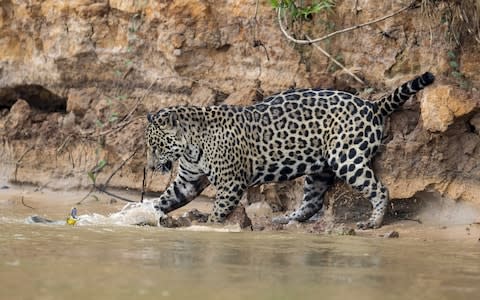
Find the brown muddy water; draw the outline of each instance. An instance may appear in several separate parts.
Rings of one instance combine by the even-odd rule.
[[[133,226],[83,226],[24,224],[24,218],[35,213],[49,217],[67,216],[69,202],[61,195],[63,205],[55,205],[47,201],[42,208],[27,195],[23,201],[33,209],[19,203],[17,195],[0,198],[0,299],[392,299],[478,299],[480,292],[480,243],[478,237],[429,239],[419,232],[396,239],[379,238],[375,233],[365,236],[339,236],[284,232],[201,232]],[[106,209],[107,203],[97,202],[80,207],[84,211],[117,210],[117,205]]]

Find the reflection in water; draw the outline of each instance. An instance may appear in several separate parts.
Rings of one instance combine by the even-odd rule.
[[[155,228],[113,227],[77,227],[12,224],[0,224],[0,299],[35,299],[70,298],[125,299],[157,299],[165,296],[174,299],[295,299],[302,297],[308,299],[328,298],[333,299],[427,299],[476,298],[480,290],[478,284],[480,276],[480,249],[479,245],[444,242],[421,242],[409,240],[391,240],[351,237],[331,237],[311,235],[276,233],[215,233],[174,231]]]

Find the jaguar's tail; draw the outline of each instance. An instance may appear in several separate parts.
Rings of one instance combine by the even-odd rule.
[[[427,72],[422,75],[412,80],[405,83],[399,87],[392,93],[382,98],[376,102],[379,108],[382,115],[387,116],[393,112],[399,107],[413,95],[427,86],[433,83],[435,79],[434,74]]]

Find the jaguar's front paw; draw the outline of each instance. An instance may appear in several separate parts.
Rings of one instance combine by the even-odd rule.
[[[225,218],[221,218],[218,216],[214,214],[210,214],[208,217],[207,223],[214,224],[223,223],[223,222]]]
[[[366,230],[369,229],[375,229],[381,227],[381,224],[376,224],[379,223],[374,221],[374,220],[369,220],[365,222],[359,222],[356,224],[358,229]]]

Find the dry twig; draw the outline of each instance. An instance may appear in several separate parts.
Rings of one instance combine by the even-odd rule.
[[[117,172],[134,156],[140,148],[141,147],[137,147],[132,154],[121,163],[110,175],[102,186],[106,188],[108,185],[110,181]]]
[[[27,153],[34,149],[35,145],[31,145],[31,146],[24,151],[24,152],[15,163],[14,180],[16,183],[17,179],[17,174],[18,168],[23,160]]]
[[[344,66],[339,61],[334,58],[326,51],[323,48],[316,44],[312,44],[312,46],[313,46],[323,54],[329,58],[330,60],[336,64],[348,74],[353,77],[356,81],[363,85],[365,85],[365,84],[359,77],[354,74]],[[306,36],[308,40],[310,40],[312,39],[307,35]]]
[[[145,166],[143,169],[143,176],[142,185],[141,198],[140,202],[143,203],[145,193],[146,181],[146,175],[147,169]]]
[[[24,201],[24,196],[22,196],[21,199],[22,206],[23,204],[26,208],[27,207],[31,209],[36,209],[34,207],[27,205]]]
[[[283,9],[279,6],[277,17],[280,29],[286,38],[291,41],[298,44],[311,44],[324,55],[337,65],[344,71],[351,76],[358,82],[363,85],[366,85],[359,77],[354,74],[344,66],[339,61],[334,58],[326,51],[321,47],[315,44],[331,37],[338,34],[347,32],[382,21],[389,18],[401,13],[402,12],[413,7],[416,0],[409,4],[409,5],[390,14],[376,19],[375,20],[364,23],[340,30],[334,32],[326,35],[322,37],[313,39],[306,35],[307,39],[297,39],[291,36],[286,30],[284,26],[284,22],[282,20]]]
[[[416,0],[413,0],[409,5],[402,8],[392,13],[387,15],[365,23],[360,24],[340,30],[334,32],[326,35],[319,38],[305,40],[303,39],[297,39],[291,36],[286,30],[282,21],[282,17],[283,9],[278,7],[278,13],[277,17],[280,28],[285,37],[291,41],[298,44],[311,44],[319,42],[327,39],[333,36],[350,31],[354,30],[385,20],[401,13],[415,6]]]
[[[103,184],[97,185],[95,181],[94,181],[92,185],[92,189],[87,193],[87,195],[82,198],[77,204],[81,204],[90,194],[96,190],[106,194],[124,201],[131,202],[137,202],[135,201],[122,196],[117,195],[106,190],[110,181],[120,169],[124,167],[124,166],[137,152],[140,148],[141,147],[137,147],[134,151],[129,157],[122,161],[118,167],[111,173],[107,179]]]

